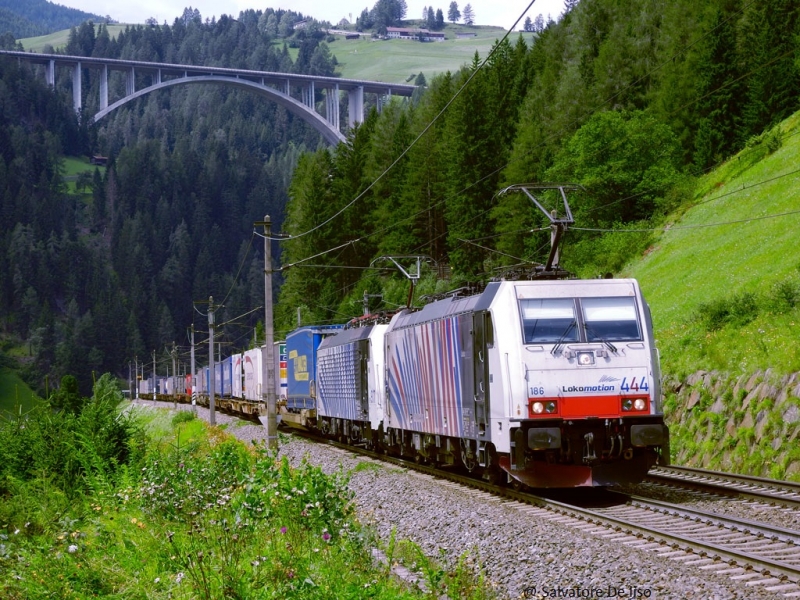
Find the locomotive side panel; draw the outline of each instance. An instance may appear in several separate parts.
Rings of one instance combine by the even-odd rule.
[[[348,342],[325,347],[321,344],[317,357],[317,380],[318,386],[317,417],[331,417],[356,421],[366,420],[368,416],[366,402],[361,401],[367,397],[362,375],[365,371],[365,356],[368,340],[364,339],[355,339]],[[337,338],[346,334],[340,334]]]
[[[369,358],[367,366],[368,408],[370,425],[373,430],[378,430],[382,425],[384,418],[385,388],[385,335],[390,325],[381,324],[373,326],[369,336]]]
[[[391,331],[387,335],[386,373],[388,396],[388,408],[385,426],[403,430],[458,437],[463,436],[463,376],[461,322],[467,316],[457,315]]]

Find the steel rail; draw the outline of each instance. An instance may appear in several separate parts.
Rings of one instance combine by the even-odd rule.
[[[753,501],[782,505],[800,510],[800,484],[789,482],[687,467],[671,466],[667,467],[658,467],[650,471],[646,479],[655,483],[665,483],[669,485],[677,485],[718,494],[733,495]]]

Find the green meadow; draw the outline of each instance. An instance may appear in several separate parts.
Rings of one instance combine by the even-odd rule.
[[[8,368],[0,368],[0,417],[5,416],[24,414],[30,410],[36,405],[42,401],[15,372]]]
[[[31,52],[43,52],[44,48],[49,45],[54,49],[62,49],[66,46],[69,36],[70,30],[63,30],[43,36],[19,39],[25,50]],[[112,38],[115,37],[129,25],[123,24],[115,24],[107,26],[109,34]],[[99,25],[96,25],[94,30],[98,31]]]
[[[800,112],[768,132],[712,172],[698,180],[691,204],[669,218],[658,238],[641,259],[631,262],[622,274],[637,278],[651,306],[665,373],[681,377],[698,370],[721,370],[737,373],[768,369],[784,374],[800,371],[797,340],[800,335],[800,247],[798,235],[800,228],[800,169],[796,160],[800,152]]]
[[[373,40],[369,39],[347,40],[342,36],[336,36],[336,41],[330,44],[331,53],[336,56],[339,66],[336,71],[344,78],[384,81],[396,83],[411,83],[419,73],[423,73],[428,83],[435,75],[459,70],[462,66],[471,64],[477,51],[482,61],[489,53],[494,43],[505,35],[505,30],[497,27],[449,27],[445,28],[446,40],[441,42],[420,42],[405,40]],[[509,37],[514,43],[521,34],[530,42],[532,35],[514,32]],[[474,33],[475,37],[457,39],[456,32]]]

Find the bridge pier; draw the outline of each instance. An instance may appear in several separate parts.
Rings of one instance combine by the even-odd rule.
[[[100,110],[105,110],[108,106],[108,65],[103,65],[100,72],[99,106]]]
[[[339,129],[340,127],[340,114],[339,99],[340,93],[339,86],[337,85],[331,88],[327,88],[325,96],[326,100],[326,118],[329,123]]]
[[[349,91],[348,127],[353,128],[356,122],[364,122],[364,86],[359,86]]]
[[[81,81],[81,63],[79,60],[73,68],[73,74],[72,78],[73,88],[73,104],[75,112],[80,112],[82,107]]]
[[[303,104],[308,107],[313,109],[315,105],[315,89],[314,82],[312,81],[306,86],[301,87],[301,99]]]
[[[134,95],[135,91],[135,67],[130,67],[126,72],[126,96]]]

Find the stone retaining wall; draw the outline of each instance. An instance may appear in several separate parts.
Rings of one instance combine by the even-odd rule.
[[[663,383],[666,419],[671,431],[672,459],[676,464],[721,470],[758,476],[800,481],[800,378],[800,373],[778,376],[767,370],[738,376],[725,373],[698,371],[683,381],[665,376]]]

